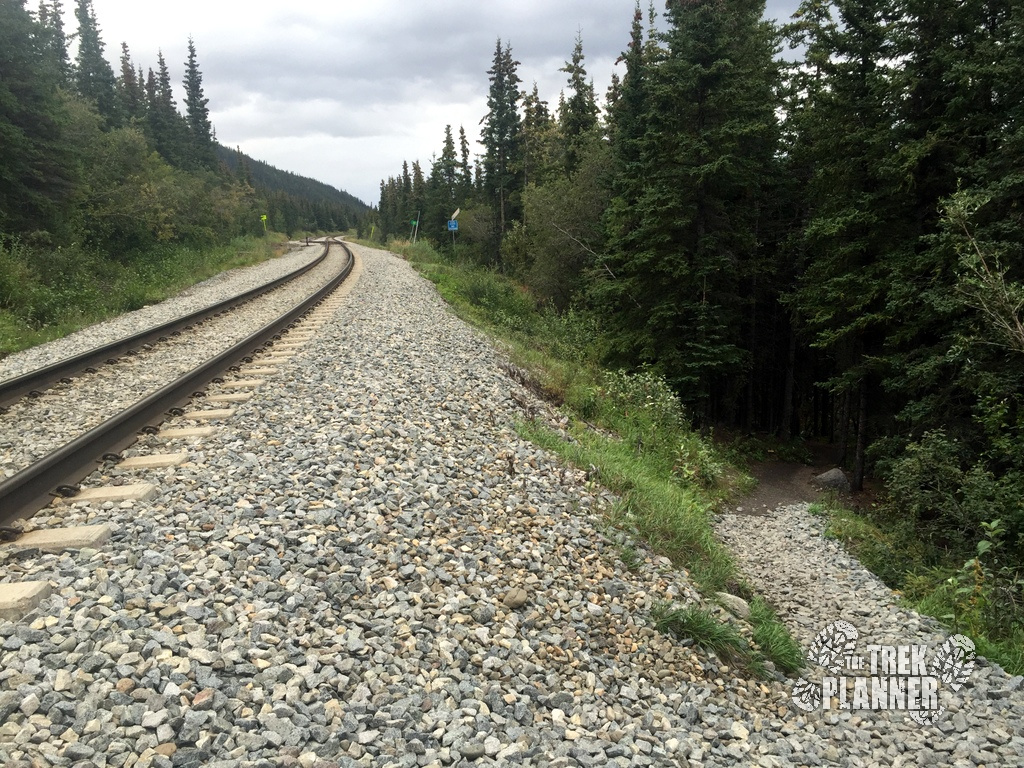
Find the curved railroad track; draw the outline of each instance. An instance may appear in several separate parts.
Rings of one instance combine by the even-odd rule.
[[[213,318],[220,317],[300,277],[321,264],[328,257],[330,241],[324,241],[324,250],[317,259],[267,283],[201,309],[56,362],[16,376],[0,380],[0,414],[6,412],[11,404],[26,396],[39,397],[54,383],[70,383],[73,377],[84,372],[93,373],[98,365],[115,363],[125,355],[138,354],[138,350],[169,341]]]
[[[47,505],[54,495],[70,496],[78,492],[77,483],[104,462],[119,460],[119,452],[136,440],[141,431],[152,431],[169,416],[182,415],[184,405],[194,398],[204,398],[206,387],[227,372],[246,372],[242,366],[270,349],[300,324],[301,318],[333,292],[351,272],[355,256],[341,240],[326,241],[323,253],[315,261],[261,287],[160,326],[28,374],[0,382],[0,401],[11,403],[0,418],[1,473],[11,475],[0,483],[0,525],[12,536],[17,532],[9,527],[16,519],[28,517]],[[157,357],[163,361],[159,373],[146,374]],[[297,290],[305,290],[305,298],[296,304],[290,296]],[[72,414],[67,419],[74,423],[64,431],[61,414]],[[110,363],[96,369],[97,360]],[[175,372],[168,383],[167,370]]]

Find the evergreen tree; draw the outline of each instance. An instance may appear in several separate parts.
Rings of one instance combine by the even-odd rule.
[[[635,235],[640,224],[638,204],[645,188],[646,171],[642,162],[642,151],[646,128],[645,116],[649,109],[647,91],[648,71],[659,63],[649,54],[653,52],[645,47],[642,13],[638,2],[635,10],[628,49],[618,60],[625,63],[626,68],[614,107],[609,114],[609,130],[613,156],[616,167],[612,182],[613,197],[607,213],[609,242],[611,250],[621,253],[628,253],[638,245]]]
[[[736,384],[747,362],[742,333],[753,263],[760,257],[760,230],[766,183],[773,175],[778,139],[774,110],[777,69],[774,59],[776,33],[762,18],[765,3],[746,0],[697,0],[669,4],[665,54],[659,58],[633,51],[620,102],[641,105],[643,112],[624,120],[620,111],[614,134],[620,160],[618,170],[630,179],[616,185],[620,202],[612,216],[613,250],[603,270],[616,278],[602,280],[595,292],[617,324],[619,356],[626,361],[654,363],[689,401],[699,404],[706,418],[732,418],[736,407]],[[621,201],[635,195],[635,211],[628,216]],[[640,49],[635,23],[632,48]],[[629,124],[646,125],[642,134]]]
[[[549,111],[547,102],[540,99],[536,81],[531,92],[522,96],[523,114],[521,136],[525,184],[544,185],[561,168],[562,158],[557,157],[559,134],[557,123]]]
[[[802,232],[809,263],[795,295],[795,303],[815,346],[827,351],[833,362],[834,374],[827,385],[842,405],[838,432],[844,441],[848,423],[855,422],[854,487],[862,483],[866,448],[872,434],[886,427],[867,424],[870,412],[876,422],[884,416],[880,375],[892,313],[886,296],[892,267],[912,250],[920,233],[914,222],[902,174],[896,171],[892,105],[897,95],[897,50],[891,35],[896,11],[891,0],[842,0],[832,4],[836,15],[816,2],[805,3],[808,20],[806,31],[809,58],[818,70],[806,97],[809,102],[803,127],[811,173],[805,192],[811,203]]]
[[[512,58],[510,45],[503,47],[499,38],[497,43],[492,66],[488,71],[490,85],[487,103],[489,111],[483,120],[482,142],[485,148],[483,175],[484,192],[494,208],[497,232],[493,248],[496,254],[500,238],[518,215],[522,185],[521,121],[518,112],[520,78],[517,72],[519,63]]]
[[[424,213],[424,234],[437,241],[444,242],[447,231],[447,221],[456,208],[460,206],[459,193],[462,182],[451,126],[446,125],[441,155],[434,159],[427,183],[427,200]]]
[[[49,52],[51,60],[57,71],[57,81],[60,86],[66,86],[70,82],[71,72],[71,66],[63,18],[63,3],[59,0],[53,0],[49,4],[44,0],[40,1],[38,17],[43,31],[44,48]]]
[[[24,0],[0,2],[0,147],[0,231],[11,233],[58,229],[73,186],[70,151],[60,131],[64,115],[56,90],[59,73],[52,63],[49,30],[34,21],[24,6]]]
[[[121,71],[117,84],[121,112],[128,121],[141,121],[145,119],[146,113],[146,98],[145,85],[141,75],[141,70],[137,70],[132,60],[127,43],[122,43],[122,52],[120,61]]]
[[[93,104],[109,126],[114,126],[120,122],[114,72],[104,56],[104,46],[91,0],[76,0],[75,16],[78,22],[78,48],[74,70],[74,81],[78,94]]]
[[[190,37],[188,41],[188,55],[184,79],[186,120],[191,139],[190,146],[192,159],[196,166],[211,169],[215,166],[216,162],[213,128],[209,117],[208,100],[204,96],[202,85],[202,76],[198,66],[194,40]]]
[[[422,220],[426,205],[427,191],[426,184],[420,163],[415,160],[412,164],[411,193],[410,208],[417,212],[418,222],[417,227],[422,231]]]
[[[158,51],[158,69],[155,74],[151,68],[147,80],[147,119],[150,137],[155,148],[166,161],[177,167],[185,167],[188,163],[188,127],[178,111],[173,95],[168,68],[162,51]]]
[[[473,191],[473,179],[471,166],[469,160],[470,156],[468,140],[464,127],[460,125],[459,134],[460,157],[458,193],[458,198],[464,201],[468,201]]]
[[[577,36],[571,60],[560,71],[569,74],[568,82],[570,95],[559,115],[565,155],[564,166],[566,172],[570,175],[576,171],[580,161],[580,149],[597,125],[597,110],[593,86],[586,78],[586,71],[583,65],[584,59],[581,36]]]

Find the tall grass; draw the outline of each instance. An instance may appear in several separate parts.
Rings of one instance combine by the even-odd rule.
[[[143,253],[114,257],[77,245],[58,246],[50,248],[31,247],[16,239],[0,235],[0,357],[66,335],[92,323],[160,301],[227,269],[253,264],[270,258],[280,252],[283,238],[239,238],[224,246],[201,249],[169,245]]]

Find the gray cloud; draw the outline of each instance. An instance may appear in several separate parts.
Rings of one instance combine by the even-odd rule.
[[[122,40],[128,43],[135,63],[154,68],[158,48],[163,50],[174,84],[182,81],[188,36],[194,37],[212,117],[220,141],[275,165],[338,186],[371,203],[377,200],[380,179],[400,172],[402,160],[419,160],[427,169],[432,155],[440,149],[445,124],[463,125],[474,142],[486,109],[487,77],[497,39],[510,42],[526,89],[536,80],[542,97],[554,105],[566,79],[558,70],[571,55],[577,32],[582,35],[587,69],[602,100],[617,57],[626,48],[635,0],[437,0],[428,4],[403,0],[294,0],[286,4],[269,0],[157,0],[141,5],[133,0],[92,0],[109,56],[116,66]],[[798,0],[771,0],[766,15],[785,21],[796,7]],[[69,9],[68,31],[76,25]]]

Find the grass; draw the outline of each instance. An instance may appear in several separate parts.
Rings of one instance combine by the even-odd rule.
[[[709,439],[693,431],[678,400],[661,379],[647,371],[629,373],[604,370],[600,365],[606,346],[599,319],[576,309],[560,315],[538,306],[523,288],[501,274],[436,254],[427,243],[392,243],[389,248],[403,256],[436,285],[440,294],[462,318],[486,331],[502,345],[530,388],[572,417],[566,436],[533,419],[519,425],[520,435],[577,466],[589,469],[596,480],[620,496],[621,502],[606,515],[605,535],[618,546],[619,559],[628,570],[638,569],[645,560],[644,548],[686,570],[705,596],[724,590],[750,599],[751,591],[741,578],[732,557],[714,535],[711,517],[715,503],[749,486],[752,480],[732,465]],[[757,675],[768,674],[764,662],[769,659],[779,671],[794,672],[802,666],[802,653],[768,604],[755,598],[752,616],[754,647],[747,644],[733,624],[697,607],[665,607],[653,618],[660,629],[695,642]]]
[[[280,254],[285,246],[283,235],[269,238],[239,238],[226,245],[214,248],[198,249],[185,246],[165,246],[145,253],[115,258],[74,245],[43,250],[31,248],[13,239],[0,237],[0,357],[67,335],[88,325],[165,299],[196,283],[229,269],[251,265]]]
[[[682,608],[672,609],[664,606],[656,608],[652,615],[657,629],[683,640],[690,639],[697,645],[707,651],[711,651],[724,661],[740,666],[760,676],[765,676],[764,664],[752,651],[749,645],[737,628],[731,624],[722,622],[708,610],[693,605]]]

